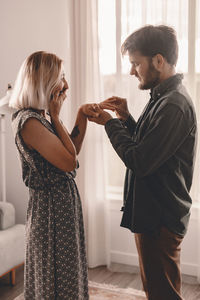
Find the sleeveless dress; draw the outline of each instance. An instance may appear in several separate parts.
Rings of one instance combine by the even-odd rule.
[[[24,296],[25,300],[85,300],[89,299],[88,292],[88,283],[87,264],[85,246],[84,229],[80,197],[74,179],[76,172],[65,172],[55,167],[41,156],[36,150],[30,150],[25,144],[20,134],[20,131],[25,123],[30,118],[35,118],[41,122],[49,131],[55,134],[51,123],[36,111],[32,109],[22,109],[13,114],[12,123],[15,138],[15,142],[19,152],[22,166],[22,175],[24,183],[29,189],[29,200],[27,212],[26,227],[25,277]]]

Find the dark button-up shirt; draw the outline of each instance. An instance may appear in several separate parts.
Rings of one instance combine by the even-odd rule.
[[[177,74],[169,78],[151,90],[151,99],[145,108],[143,113],[136,123],[131,115],[124,124],[118,119],[111,119],[106,123],[105,128],[108,136],[115,150],[127,168],[124,189],[124,205],[121,226],[128,228],[133,232],[152,232],[158,230],[161,226],[165,226],[173,232],[184,237],[187,229],[190,213],[190,209],[192,201],[189,192],[191,188],[196,148],[197,132],[197,126],[195,112],[191,99],[181,82],[183,77],[181,74]]]

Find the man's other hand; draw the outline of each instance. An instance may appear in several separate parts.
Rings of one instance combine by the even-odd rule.
[[[112,97],[107,99],[99,104],[100,108],[102,109],[106,109],[114,111],[116,114],[117,118],[124,121],[128,118],[130,114],[128,109],[127,100],[124,98],[122,98],[115,96]]]

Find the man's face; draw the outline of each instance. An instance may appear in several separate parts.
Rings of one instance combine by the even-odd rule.
[[[139,51],[135,51],[133,54],[129,54],[129,59],[132,66],[131,65],[130,75],[135,75],[138,79],[140,82],[139,86],[138,86],[140,90],[145,90],[153,88],[160,83],[160,73],[154,66],[151,58],[141,55]]]

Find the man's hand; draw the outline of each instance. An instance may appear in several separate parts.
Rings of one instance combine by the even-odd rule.
[[[118,119],[119,118],[121,120],[126,120],[129,116],[130,115],[127,104],[127,100],[124,98],[122,98],[114,96],[110,98],[109,98],[104,101],[100,103],[100,108],[102,109],[106,109],[111,110],[115,112]]]
[[[88,117],[88,120],[95,123],[102,125],[105,125],[106,124],[108,120],[112,119],[112,116],[107,112],[101,109],[99,105],[98,104],[94,104],[94,108],[96,112],[97,114],[98,112],[98,116],[94,117]]]

